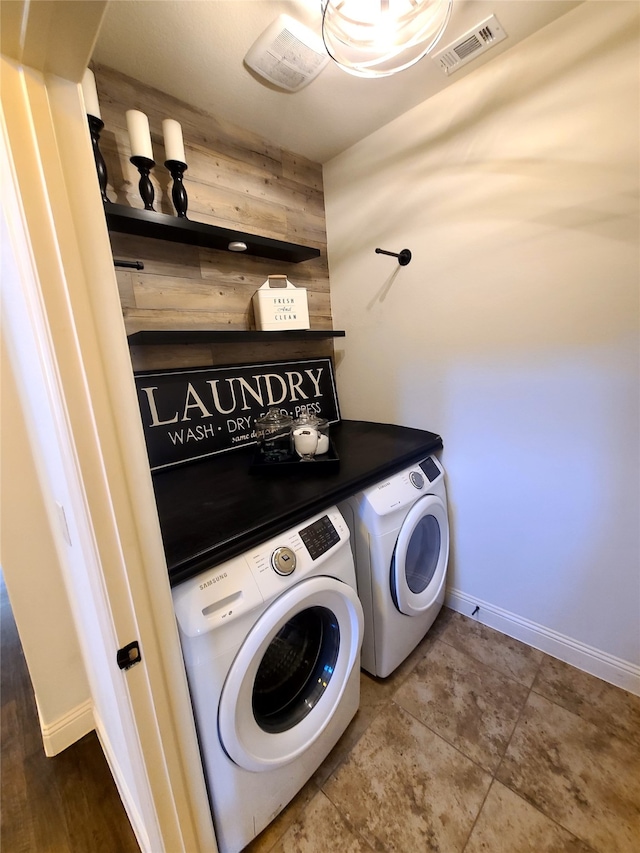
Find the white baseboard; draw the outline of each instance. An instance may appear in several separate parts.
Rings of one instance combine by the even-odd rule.
[[[43,724],[39,709],[38,712],[45,753],[49,757],[55,756],[84,736],[95,728],[92,703],[89,699],[74,708],[51,724],[47,725]]]
[[[446,594],[445,604],[453,610],[470,617],[477,606],[479,609],[473,618],[486,625],[542,651],[579,669],[636,695],[640,695],[640,667],[565,636],[545,627],[471,596],[458,590],[449,588]]]

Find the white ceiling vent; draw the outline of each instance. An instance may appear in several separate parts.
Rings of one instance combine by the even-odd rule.
[[[302,88],[312,81],[323,69],[329,61],[329,57],[324,47],[321,37],[297,21],[286,15],[280,15],[262,34],[254,43],[244,58],[247,66],[279,88],[294,92]]]
[[[505,39],[507,35],[494,14],[446,47],[430,55],[433,60],[446,75],[450,75],[463,66]]]

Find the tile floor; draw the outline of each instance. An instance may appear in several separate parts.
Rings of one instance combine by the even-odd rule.
[[[362,675],[361,709],[329,757],[285,811],[246,849],[246,853],[363,853],[367,851],[470,853],[636,853],[640,848],[640,698],[615,688],[462,615],[444,608],[430,632],[408,660],[385,681]]]

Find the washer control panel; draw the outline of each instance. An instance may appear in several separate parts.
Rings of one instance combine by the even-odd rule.
[[[300,582],[311,573],[318,573],[334,559],[342,560],[343,556],[337,558],[337,552],[352,554],[348,545],[349,531],[346,523],[336,507],[332,507],[326,511],[310,517],[301,527],[292,529],[273,538],[257,548],[246,553],[242,559],[247,565],[265,601],[291,586]],[[252,587],[251,581],[247,578],[247,589]]]
[[[316,560],[323,554],[340,541],[340,536],[334,525],[328,515],[325,515],[305,528],[300,530],[299,534],[312,559]]]
[[[182,633],[188,636],[195,636],[228,623],[268,601],[312,574],[320,574],[323,569],[332,575],[337,570],[346,572],[345,565],[353,570],[353,558],[348,544],[350,535],[347,524],[335,505],[320,514],[310,517],[303,528],[293,528],[265,542],[260,546],[221,564],[173,588],[172,593],[175,611]]]
[[[294,551],[287,546],[283,546],[276,549],[271,556],[271,564],[274,571],[281,575],[286,576],[292,574],[296,567],[296,556]]]

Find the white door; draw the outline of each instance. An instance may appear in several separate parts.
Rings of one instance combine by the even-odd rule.
[[[350,586],[331,577],[319,576],[300,582],[278,597],[253,626],[237,654],[226,679],[220,699],[218,724],[222,745],[230,757],[240,766],[251,771],[269,770],[288,764],[310,747],[321,735],[338,708],[350,675],[357,662],[362,639],[363,621],[362,608],[355,592]]]
[[[407,515],[399,533],[392,560],[390,584],[394,604],[401,613],[410,616],[418,615],[431,607],[440,593],[445,581],[449,550],[449,528],[446,508],[442,500],[436,495],[426,495],[415,503]]]

